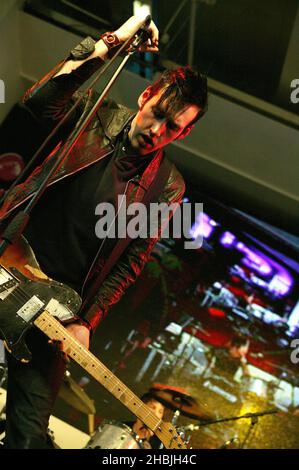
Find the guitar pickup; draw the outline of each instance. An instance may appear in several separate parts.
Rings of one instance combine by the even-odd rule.
[[[61,322],[66,321],[71,319],[75,317],[72,311],[66,306],[57,301],[56,299],[52,298],[48,303],[45,308],[51,315],[57,317]]]
[[[21,318],[27,322],[29,322],[41,309],[44,305],[44,301],[43,303],[38,297],[34,295],[16,312]]]

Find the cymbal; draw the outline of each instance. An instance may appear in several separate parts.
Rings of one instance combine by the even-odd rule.
[[[85,414],[95,414],[96,410],[94,402],[78,384],[72,378],[68,372],[64,377],[59,393],[59,397],[63,399],[69,405]]]
[[[151,387],[150,391],[159,401],[167,407],[173,410],[179,410],[182,415],[195,419],[209,420],[213,417],[209,414],[204,410],[205,405],[199,405],[196,399],[190,395],[184,392],[175,389],[171,389],[164,388],[162,391]]]
[[[173,391],[178,392],[184,395],[191,396],[191,395],[187,393],[187,392],[184,388],[175,386],[168,385],[160,383],[153,383],[150,389],[152,391],[158,391],[162,390]]]

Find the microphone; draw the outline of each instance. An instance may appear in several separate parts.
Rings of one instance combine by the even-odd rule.
[[[140,44],[146,43],[151,36],[149,32],[148,33],[148,29],[151,23],[152,19],[151,15],[148,15],[145,19],[143,24],[140,29],[136,33],[138,37],[137,41],[137,45],[140,46]]]
[[[149,27],[152,20],[152,19],[151,15],[148,15],[145,19],[143,27],[141,29],[143,28],[148,29],[148,27]]]

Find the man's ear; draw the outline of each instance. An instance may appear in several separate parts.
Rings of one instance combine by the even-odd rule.
[[[194,127],[194,125],[190,125],[192,126],[187,126],[176,138],[175,140],[181,140],[185,138],[191,131]]]
[[[150,98],[152,94],[151,89],[151,87],[147,87],[140,95],[138,99],[138,105],[140,109],[144,106],[144,105]]]

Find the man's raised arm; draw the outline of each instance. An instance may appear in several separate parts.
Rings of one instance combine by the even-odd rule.
[[[140,28],[143,24],[144,20],[136,16],[133,16],[128,20],[119,28],[114,32],[110,34],[110,37],[102,39],[94,43],[94,50],[88,58],[81,60],[72,60],[74,59],[67,60],[59,71],[55,76],[56,77],[62,74],[68,74],[75,70],[87,61],[95,58],[99,58],[106,61],[109,57],[109,52],[115,48],[120,46],[133,34],[135,30]],[[148,43],[140,47],[140,51],[147,52],[158,52],[158,29],[152,21],[148,29],[149,37]]]
[[[118,47],[126,41],[137,29],[143,25],[145,19],[133,16],[112,34],[110,38],[104,37],[97,41],[89,37],[85,39],[71,51],[67,58],[59,64],[53,70],[40,80],[33,85],[24,95],[23,102],[30,110],[37,119],[49,129],[55,126],[67,111],[71,105],[70,101],[73,95],[83,84],[87,80],[98,70],[113,50],[112,46]],[[158,30],[152,21],[148,29],[149,37],[147,43],[140,47],[140,51],[154,52],[158,52]],[[116,39],[115,43],[110,46],[109,39],[113,39],[114,35]],[[73,119],[75,123],[76,118],[76,114]]]

